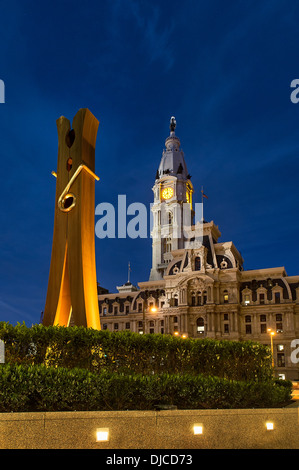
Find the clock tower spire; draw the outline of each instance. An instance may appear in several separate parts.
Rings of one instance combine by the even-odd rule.
[[[184,247],[183,224],[184,219],[183,214],[183,205],[187,203],[191,209],[190,214],[192,214],[192,199],[193,187],[188,173],[183,151],[181,149],[180,139],[175,135],[176,124],[176,120],[173,115],[170,120],[170,134],[165,141],[165,145],[153,188],[154,196],[154,204],[152,205],[153,221],[153,228],[151,233],[152,239],[152,267],[150,275],[150,280],[157,280],[162,279],[168,265],[173,258],[171,252]]]

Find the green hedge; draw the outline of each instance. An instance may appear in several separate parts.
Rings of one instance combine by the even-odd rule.
[[[23,324],[13,326],[8,323],[0,322],[0,337],[5,343],[6,362],[20,364],[43,364],[49,366],[72,368],[83,368],[93,372],[111,372],[144,374],[181,373],[211,375],[236,380],[248,380],[263,381],[272,377],[271,356],[270,347],[250,341],[236,341],[204,339],[182,339],[167,335],[155,334],[141,335],[130,332],[118,332],[100,331],[79,327],[47,327],[40,325],[33,325],[30,329]]]
[[[17,365],[5,364],[0,366],[0,412],[56,411],[131,410],[153,410],[158,405],[175,405],[180,409],[242,408],[261,408],[278,407],[289,403],[291,399],[291,382],[285,382],[282,386],[280,381],[252,382],[231,381],[227,379],[200,375],[196,376],[188,374],[134,375],[124,375],[113,373],[93,373],[84,369],[71,369],[52,367],[48,367],[41,365]]]

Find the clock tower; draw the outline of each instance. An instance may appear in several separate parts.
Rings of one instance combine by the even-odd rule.
[[[150,280],[157,280],[162,279],[168,265],[173,258],[171,251],[184,248],[184,232],[183,228],[192,224],[193,213],[192,202],[193,187],[187,169],[183,152],[180,147],[180,140],[175,134],[176,122],[175,118],[171,116],[170,125],[170,134],[165,141],[165,146],[157,173],[153,189],[154,197],[154,202],[151,209],[153,214],[152,237],[152,267],[150,275]]]

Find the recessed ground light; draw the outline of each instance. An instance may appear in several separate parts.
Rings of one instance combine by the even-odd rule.
[[[196,424],[193,427],[194,436],[195,435],[203,434],[203,428],[202,424]]]
[[[266,429],[269,430],[273,430],[274,428],[274,423],[272,422],[266,422]]]
[[[109,441],[109,428],[98,428],[96,432],[96,438],[97,442]]]

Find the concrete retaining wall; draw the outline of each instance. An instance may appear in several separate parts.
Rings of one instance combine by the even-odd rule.
[[[4,413],[0,413],[0,449],[198,449],[299,449],[299,407],[281,409],[208,410],[141,411],[79,412]],[[104,428],[109,434],[109,441],[97,442],[97,430]],[[194,435],[193,428],[195,424],[202,426],[202,434]],[[266,425],[267,421],[273,423],[273,430],[267,430]]]

